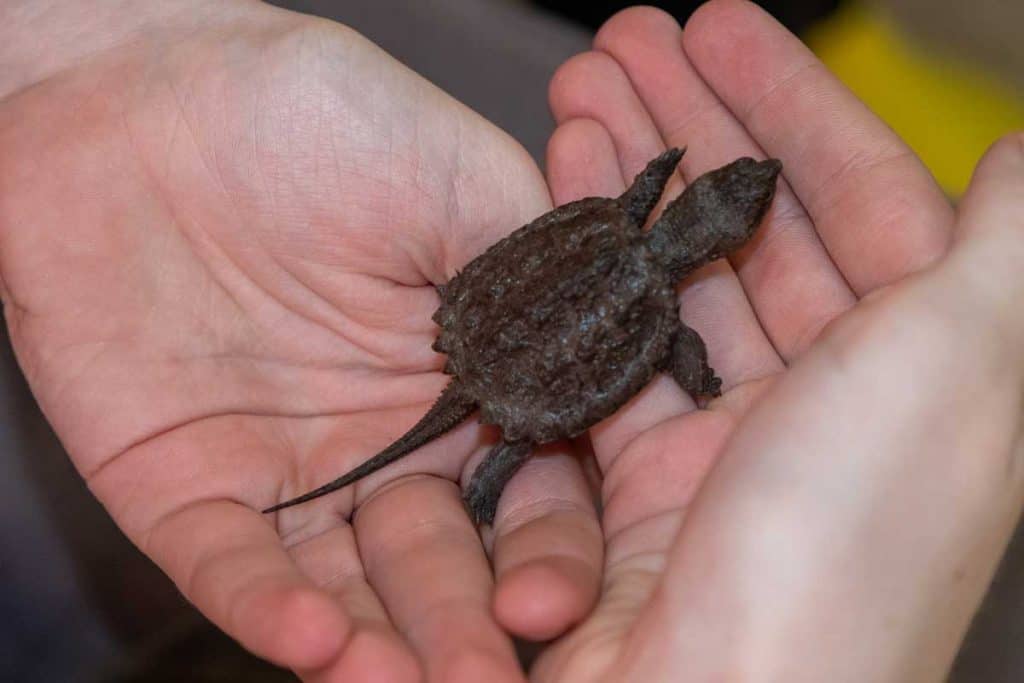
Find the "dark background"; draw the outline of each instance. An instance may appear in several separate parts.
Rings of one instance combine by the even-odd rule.
[[[835,10],[840,4],[838,0],[778,0],[774,1],[761,1],[757,3],[769,11],[792,31],[799,33],[815,21]],[[548,9],[573,21],[595,30],[609,17],[616,12],[636,3],[608,1],[592,1],[584,3],[571,0],[536,0],[531,4]],[[702,2],[672,2],[656,1],[642,3],[648,5],[658,7],[674,15],[681,24],[685,22],[687,18]]]
[[[123,537],[82,483],[33,401],[10,352],[5,329],[0,333],[0,526],[0,681],[38,682],[119,681],[254,681],[292,680],[290,676],[254,660],[205,623],[177,593],[169,581]],[[515,136],[541,162],[546,141],[553,127],[546,105],[547,80],[562,61],[589,46],[590,32],[624,3],[586,2],[584,12],[570,9],[575,3],[547,0],[530,3],[511,0],[280,0],[276,4],[337,19],[359,30],[387,51]],[[1004,683],[1024,680],[1024,540],[1019,533],[961,655],[952,681]],[[797,31],[833,9],[836,2],[761,2]],[[696,3],[658,3],[683,21]]]

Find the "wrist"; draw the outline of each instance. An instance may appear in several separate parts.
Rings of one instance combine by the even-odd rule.
[[[164,36],[206,25],[214,15],[222,16],[241,7],[261,4],[250,0],[179,0],[155,2],[151,0],[109,0],[97,3],[83,3],[76,0],[6,0],[0,11],[0,98],[43,80],[87,59],[143,38]]]

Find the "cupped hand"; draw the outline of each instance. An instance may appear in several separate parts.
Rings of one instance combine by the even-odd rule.
[[[161,16],[63,65],[50,53],[37,74],[0,102],[0,265],[5,313],[16,352],[38,401],[89,485],[128,536],[160,565],[204,614],[254,652],[318,680],[410,680],[518,680],[522,677],[506,629],[533,638],[552,637],[583,616],[596,593],[602,548],[596,517],[577,461],[562,448],[538,459],[509,487],[488,543],[494,570],[460,502],[458,487],[496,436],[470,422],[409,458],[342,492],[266,517],[257,511],[332,479],[381,449],[418,419],[445,384],[441,357],[429,349],[436,331],[430,317],[438,302],[434,288],[496,239],[551,207],[543,177],[519,145],[347,28],[251,2],[195,3],[161,7]]]
[[[681,292],[681,316],[707,340],[711,364],[724,380],[724,394],[701,411],[665,377],[591,433],[601,471],[606,561],[600,604],[585,622],[546,651],[533,672],[540,681],[785,680],[940,680],[1009,534],[1024,490],[1019,441],[1022,374],[1020,297],[1024,174],[1019,137],[999,145],[983,165],[959,216],[917,158],[798,41],[755,5],[741,0],[714,0],[695,13],[683,31],[667,14],[648,8],[629,9],[610,20],[596,36],[594,49],[565,64],[552,82],[551,101],[560,125],[549,147],[549,180],[556,203],[591,194],[615,195],[649,159],[668,146],[688,146],[681,173],[688,179],[742,155],[783,160],[784,182],[758,236],[745,250],[696,274]]]

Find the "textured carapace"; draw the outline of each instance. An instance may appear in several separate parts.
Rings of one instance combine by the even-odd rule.
[[[697,333],[680,322],[675,287],[681,279],[698,267],[738,249],[750,239],[772,201],[782,163],[744,158],[700,176],[669,204],[648,232],[642,229],[684,152],[672,148],[651,162],[619,198],[587,198],[558,207],[494,244],[448,283],[438,287],[442,302],[433,319],[441,329],[433,349],[448,355],[445,370],[453,379],[428,413],[395,443],[347,474],[307,494],[266,509],[265,513],[310,500],[352,483],[433,440],[479,409],[481,422],[500,426],[503,439],[479,466],[463,496],[477,523],[491,523],[502,489],[536,445],[577,435],[616,411],[661,371],[669,372],[690,394],[718,395],[720,381],[708,365],[705,345]]]

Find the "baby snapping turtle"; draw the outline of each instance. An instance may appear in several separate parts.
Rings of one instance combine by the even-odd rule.
[[[708,365],[705,345],[697,333],[679,320],[675,285],[698,267],[738,249],[752,236],[772,200],[781,163],[743,158],[700,177],[667,207],[648,232],[642,229],[684,152],[672,148],[648,164],[620,198],[587,198],[558,207],[499,241],[438,290],[442,303],[432,318],[442,329],[432,348],[448,355],[444,371],[454,377],[425,416],[396,442],[345,475],[313,491],[264,510],[269,513],[322,496],[370,474],[445,433],[479,408],[481,422],[500,426],[503,438],[476,470],[462,498],[477,523],[492,523],[502,489],[538,444],[575,436],[614,413],[661,371],[668,372],[691,395],[718,395],[721,382]]]

